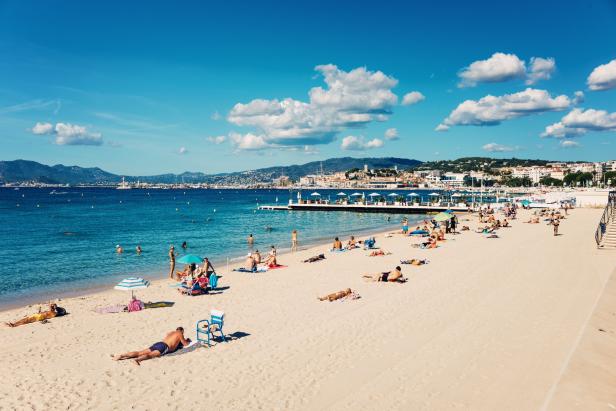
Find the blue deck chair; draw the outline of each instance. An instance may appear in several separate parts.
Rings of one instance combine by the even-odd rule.
[[[201,320],[197,322],[196,329],[196,337],[197,341],[207,343],[208,346],[210,346],[210,339],[214,337],[214,331],[210,329],[212,325],[216,325],[217,330],[219,331],[222,338],[225,343],[227,341],[224,334],[223,330],[224,320],[224,312],[217,310],[211,310],[210,316],[211,314],[210,320]]]
[[[218,280],[218,276],[214,273],[213,272],[210,276],[209,281],[209,286],[211,290],[215,290],[217,287]]]

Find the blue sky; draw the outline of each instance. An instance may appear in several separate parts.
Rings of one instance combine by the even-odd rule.
[[[396,156],[428,160],[480,155],[571,160],[603,160],[616,159],[616,1],[573,2],[448,2],[325,2],[183,2],[181,6],[166,2],[0,1],[0,128],[1,160],[24,158],[51,164],[98,166],[116,173],[138,175],[186,171],[220,172],[305,162],[339,156]]]

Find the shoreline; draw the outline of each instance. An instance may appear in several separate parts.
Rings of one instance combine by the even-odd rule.
[[[117,281],[111,281],[111,275],[99,284],[80,287],[73,290],[33,296],[26,296],[22,298],[17,298],[5,303],[0,300],[0,313],[11,311],[24,307],[30,307],[38,305],[44,305],[49,302],[85,298],[108,291],[113,288]],[[162,272],[155,272],[153,268],[146,273],[137,275],[149,281],[153,284],[163,281],[169,281],[167,269]],[[237,256],[224,260],[211,259],[212,264],[219,269],[222,267],[236,268],[239,263],[244,260],[245,256]],[[305,251],[317,247],[327,245],[331,240],[326,241],[324,237],[307,242],[304,246],[299,247],[297,252]],[[373,229],[365,230],[360,230],[355,234],[348,234],[356,236],[376,236],[381,235],[390,231],[399,225],[392,224],[388,230],[384,230],[374,231]],[[282,247],[277,249],[278,256],[293,255],[291,248]],[[183,265],[179,263],[176,267],[176,271]],[[251,250],[247,247],[244,255]],[[128,275],[124,276],[124,278],[131,277]],[[265,246],[263,252],[267,251]],[[427,215],[423,215],[424,220]],[[168,270],[168,261],[166,267]]]

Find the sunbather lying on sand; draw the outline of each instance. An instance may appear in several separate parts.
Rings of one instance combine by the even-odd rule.
[[[118,355],[112,355],[112,359],[116,361],[122,360],[131,359],[138,365],[143,361],[172,353],[190,344],[190,339],[186,339],[184,336],[184,329],[179,326],[176,330],[168,333],[163,340],[154,344],[149,348],[139,351],[130,352]]]
[[[469,231],[470,229],[470,227],[468,226],[462,226],[461,231]]]
[[[35,314],[25,317],[15,322],[8,322],[5,324],[11,327],[15,327],[31,323],[47,320],[51,318],[63,316],[67,314],[65,309],[54,304],[50,304],[48,311],[41,312],[39,307],[39,312]]]
[[[351,294],[352,290],[350,288],[346,288],[348,289],[344,290],[324,296],[325,297],[318,297],[319,301],[323,301],[327,300],[331,302],[345,297]]]
[[[428,263],[428,260],[426,259],[409,259],[407,260],[401,260],[400,262],[401,264],[418,265],[423,265]]]
[[[378,250],[372,251],[369,255],[370,257],[379,256],[391,255],[391,253],[389,252],[383,251],[385,250]]]
[[[535,224],[539,224],[539,217],[534,217],[530,218],[527,222],[526,220],[525,223]]]
[[[305,263],[310,263],[318,261],[325,259],[325,255],[323,254],[319,254],[319,255],[311,257],[306,260],[302,261]]]
[[[371,275],[363,275],[364,280],[370,282],[398,282],[402,283],[408,280],[402,276],[401,269],[398,265],[393,271],[389,272],[384,272]]]

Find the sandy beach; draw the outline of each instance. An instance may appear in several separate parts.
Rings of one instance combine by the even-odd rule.
[[[548,224],[524,224],[530,213],[522,210],[510,228],[499,229],[499,239],[489,239],[472,231],[450,236],[437,250],[412,249],[412,239],[398,235],[377,234],[377,245],[393,254],[371,258],[364,249],[331,254],[325,244],[280,257],[279,262],[289,267],[251,275],[222,269],[219,293],[193,297],[181,296],[163,279],[137,294],[144,301],[175,301],[175,306],[131,313],[99,314],[93,311],[96,307],[127,302],[128,294],[112,290],[63,300],[58,304],[67,309],[69,316],[16,328],[0,327],[1,360],[4,380],[0,388],[0,409],[255,409],[276,410],[471,409],[475,410],[604,409],[616,408],[616,390],[602,389],[592,395],[575,380],[581,378],[571,368],[592,342],[596,309],[607,310],[601,318],[613,327],[603,335],[614,340],[614,314],[600,300],[614,270],[614,254],[596,249],[593,235],[602,209],[574,209],[560,227],[561,236],[554,237]],[[146,348],[180,325],[185,328],[187,336],[194,339],[196,321],[207,318],[212,308],[226,312],[225,332],[230,341],[187,350],[140,364],[111,361],[110,354]],[[402,265],[407,284],[364,283],[360,275],[392,270],[401,259],[426,258],[431,262],[423,266]],[[354,301],[320,302],[317,297],[350,287],[362,296]],[[0,312],[0,322],[16,320],[37,310],[35,306]],[[608,388],[616,376],[608,368],[599,378]],[[461,225],[478,226],[476,216],[459,215]],[[314,263],[301,263],[305,258],[325,252],[326,260]],[[616,361],[613,348],[601,361]]]

